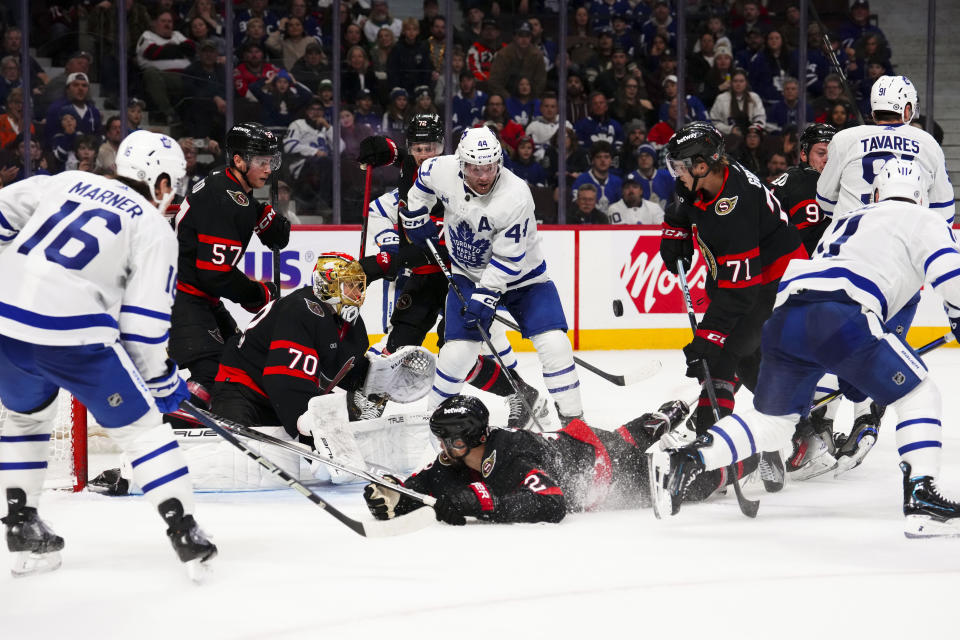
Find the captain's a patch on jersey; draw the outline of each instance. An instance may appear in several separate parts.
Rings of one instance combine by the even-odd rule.
[[[240,206],[244,206],[248,205],[250,201],[246,195],[240,191],[226,190],[227,194]]]
[[[734,197],[719,199],[716,203],[715,208],[717,215],[727,215],[734,209],[737,204],[739,196],[732,196]]]

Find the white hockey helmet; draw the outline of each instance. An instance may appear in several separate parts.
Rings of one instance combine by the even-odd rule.
[[[486,125],[474,128],[468,128],[462,133],[457,150],[462,175],[466,176],[465,169],[466,165],[485,166],[497,164],[496,173],[503,165],[503,154],[500,142],[497,136]]]
[[[120,144],[116,156],[117,175],[133,180],[145,182],[150,192],[152,202],[155,197],[155,189],[162,175],[167,175],[170,181],[172,192],[163,197],[157,206],[161,214],[165,213],[166,207],[179,190],[186,173],[186,160],[178,142],[169,136],[142,130],[131,132]]]
[[[894,157],[888,160],[877,174],[873,182],[875,202],[879,202],[890,198],[904,198],[912,201],[922,206],[927,189],[927,181],[922,168],[915,162]]]
[[[876,80],[871,89],[870,102],[872,112],[885,111],[894,112],[903,116],[907,104],[911,104],[911,111],[910,120],[904,120],[908,123],[916,118],[918,110],[918,95],[915,87],[909,79],[904,76],[882,76]]]

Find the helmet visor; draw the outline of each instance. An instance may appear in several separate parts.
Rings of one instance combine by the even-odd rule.
[[[666,159],[666,165],[671,176],[675,179],[692,172],[693,162],[693,158],[686,158],[680,159],[674,158],[667,154]]]
[[[266,169],[269,165],[270,171],[278,171],[281,165],[281,154],[278,152],[271,156],[267,155],[260,155],[252,156],[248,161],[251,168],[262,170]]]
[[[464,164],[464,171],[465,177],[475,180],[482,180],[491,179],[497,175],[499,168],[498,163],[484,164],[486,165]]]

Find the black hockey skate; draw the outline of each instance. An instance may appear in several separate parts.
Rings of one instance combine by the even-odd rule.
[[[168,526],[167,534],[180,560],[186,565],[187,571],[192,580],[200,582],[209,570],[209,563],[217,554],[217,547],[209,540],[204,532],[200,529],[192,515],[184,515],[182,503],[176,498],[170,498],[159,505],[158,510],[161,516]]]
[[[106,469],[88,483],[88,488],[92,491],[105,495],[112,496],[125,496],[129,494],[129,480],[123,477],[120,468]]]
[[[836,467],[835,448],[832,430],[834,420],[825,418],[825,408],[811,413],[809,418],[801,418],[797,425],[796,431],[793,437],[793,450],[786,462],[786,470],[794,480],[806,480],[826,473]]]
[[[907,538],[948,537],[960,536],[960,504],[942,497],[935,485],[933,477],[929,476],[911,477],[911,466],[907,463],[902,461],[900,465],[903,475],[904,500],[903,509],[906,520],[904,532]]]
[[[783,488],[785,480],[785,465],[778,451],[761,452],[758,465],[759,473],[765,489],[769,493],[774,493],[779,491]]]
[[[702,457],[695,444],[676,450],[665,451],[656,450],[648,455],[648,480],[650,484],[650,495],[655,516],[660,519],[667,515],[676,515],[691,484],[705,469]],[[709,436],[701,436],[705,444]]]
[[[572,416],[566,416],[561,413],[558,405],[554,403],[560,423],[561,429],[566,427],[574,420],[578,419],[582,420],[584,415],[582,412],[578,415]]]
[[[387,397],[380,395],[365,396],[360,389],[347,394],[348,419],[352,422],[364,420],[368,420],[380,418],[383,414],[387,403]]]
[[[64,546],[64,539],[55,534],[39,517],[35,508],[26,506],[26,494],[21,488],[8,488],[6,492],[8,515],[0,520],[6,526],[6,540],[8,549],[15,556],[11,571],[13,577],[19,577],[52,571],[60,567],[62,562],[60,552]]]
[[[834,440],[837,448],[835,456],[837,460],[835,475],[836,478],[860,465],[877,441],[881,419],[885,412],[885,407],[880,407],[871,401],[869,412],[859,415],[855,420],[853,428],[850,434],[834,433]]]
[[[543,421],[549,413],[549,409],[546,398],[541,398],[538,390],[528,384],[515,371],[509,371],[517,385],[519,392],[511,395],[506,398],[508,410],[508,419],[507,424],[508,428],[521,430],[526,429],[537,430],[537,423],[543,426]],[[532,414],[527,410],[528,405],[533,410]]]

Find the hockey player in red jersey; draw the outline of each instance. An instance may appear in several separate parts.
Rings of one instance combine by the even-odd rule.
[[[254,232],[265,245],[274,250],[285,247],[289,239],[290,223],[286,218],[253,197],[253,190],[264,186],[270,175],[281,167],[279,141],[272,132],[255,123],[243,123],[233,127],[228,134],[226,147],[228,166],[214,172],[195,186],[180,207],[175,221],[179,247],[177,294],[171,320],[170,355],[180,366],[190,369],[193,395],[207,403],[225,341],[237,331],[237,325],[220,301],[224,298],[238,303],[254,313],[280,295],[274,283],[251,280],[237,267]]]
[[[771,313],[780,277],[792,259],[807,257],[796,230],[787,223],[787,216],[773,195],[756,176],[725,155],[722,135],[709,123],[695,122],[682,127],[666,145],[668,166],[677,179],[678,205],[668,210],[662,227],[660,252],[666,267],[676,274],[678,258],[689,265],[693,252],[694,226],[698,244],[709,268],[706,286],[710,303],[692,342],[683,349],[687,362],[687,377],[702,378],[701,360],[706,360],[712,376],[721,415],[733,412],[735,387],[738,381],[752,390],[756,385],[759,366],[761,326]],[[699,434],[715,422],[704,387],[694,419]]]
[[[430,428],[441,444],[441,453],[431,463],[402,482],[403,486],[437,497],[435,509],[439,520],[456,525],[464,525],[466,516],[497,522],[560,522],[568,512],[650,506],[645,451],[661,435],[682,421],[688,410],[681,401],[666,402],[658,412],[645,414],[614,431],[594,429],[578,418],[559,431],[543,433],[489,427],[489,412],[478,398],[459,395],[444,400],[430,417]],[[364,495],[371,513],[379,519],[391,519],[423,506],[420,502],[383,486],[372,484],[365,486]],[[700,476],[685,496],[688,501],[701,501],[728,483],[728,474],[722,469]],[[738,470],[741,475],[757,465],[745,462]]]

